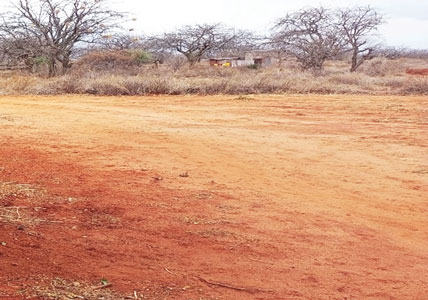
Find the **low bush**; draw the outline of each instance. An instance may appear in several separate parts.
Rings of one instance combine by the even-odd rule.
[[[89,72],[102,73],[127,74],[134,75],[138,73],[140,66],[151,62],[151,57],[149,53],[141,50],[122,50],[120,51],[93,51],[85,55],[75,63],[72,70],[74,73],[85,74]]]
[[[415,94],[428,95],[428,77],[422,77],[418,78],[413,78],[407,81],[406,85],[403,85],[400,90],[401,95],[402,94]]]

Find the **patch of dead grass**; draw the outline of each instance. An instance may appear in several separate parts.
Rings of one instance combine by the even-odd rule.
[[[33,202],[38,199],[44,199],[45,191],[29,184],[22,184],[14,182],[0,182],[0,223],[3,223],[11,225],[21,225],[27,227],[34,227],[42,223],[46,223],[55,222],[37,216],[42,208],[35,206]]]
[[[41,196],[45,192],[41,189],[33,186],[29,184],[24,184],[13,182],[0,182],[0,200],[11,197],[18,198],[33,198],[37,196]]]
[[[9,207],[0,207],[0,223],[5,223],[11,225],[21,225],[27,227],[33,227],[38,225],[41,223],[53,222],[52,221],[34,216],[28,211],[33,210],[38,208],[21,207],[17,206],[11,206]]]
[[[45,299],[66,300],[74,299],[97,300],[111,300],[134,299],[142,299],[142,298],[131,296],[126,296],[120,295],[109,289],[109,285],[104,287],[101,283],[98,285],[92,285],[75,281],[71,282],[60,278],[56,278],[50,281],[48,280],[43,280],[38,284],[23,290],[22,292],[25,296],[38,297]]]

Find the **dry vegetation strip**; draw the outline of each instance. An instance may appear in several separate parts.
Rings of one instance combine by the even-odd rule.
[[[106,95],[142,95],[165,94],[175,95],[192,94],[208,95],[223,94],[264,94],[275,93],[298,94],[356,94],[389,95],[428,95],[428,76],[412,75],[406,74],[406,70],[421,67],[428,66],[426,60],[408,59],[389,60],[385,58],[376,58],[361,66],[359,72],[351,73],[347,71],[348,66],[346,62],[336,61],[328,62],[322,74],[315,75],[309,72],[301,72],[295,64],[291,62],[285,64],[280,68],[266,68],[258,70],[253,70],[246,68],[213,68],[202,66],[187,67],[183,66],[175,70],[172,66],[164,65],[157,68],[150,66],[132,67],[126,63],[109,68],[108,62],[110,53],[103,59],[99,59],[88,57],[83,64],[76,65],[68,75],[48,79],[40,77],[16,73],[0,73],[0,93],[9,94],[83,94]]]

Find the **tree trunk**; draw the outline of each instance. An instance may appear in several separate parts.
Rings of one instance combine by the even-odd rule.
[[[188,60],[191,67],[192,65],[192,67],[197,63],[197,59],[196,59],[193,57],[189,57]]]
[[[48,77],[53,77],[57,74],[56,61],[54,58],[50,58],[48,64]]]
[[[365,61],[373,59],[375,57],[374,52],[372,48],[364,49],[366,50],[361,51],[360,52],[358,48],[356,49],[354,49],[353,52],[351,63],[351,67],[350,71],[353,72],[355,72]],[[365,51],[367,51],[366,55],[362,53]],[[360,58],[359,56],[360,53]]]
[[[64,74],[71,68],[71,64],[69,59],[66,59],[62,61],[61,60],[62,74]]]
[[[34,73],[34,63],[33,58],[29,58],[25,59],[25,62],[24,62],[29,73]]]
[[[358,63],[358,51],[355,49],[354,48],[351,60],[351,65],[350,72],[355,72],[357,69],[359,64]]]

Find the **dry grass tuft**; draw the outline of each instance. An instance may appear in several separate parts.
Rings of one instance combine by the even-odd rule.
[[[43,79],[35,76],[23,75],[13,75],[9,77],[1,77],[0,84],[0,93],[9,94],[21,93],[24,94],[31,92],[37,84],[39,82]]]
[[[419,94],[428,95],[428,76],[424,76],[426,77],[416,77],[411,80],[409,80],[409,83],[405,86],[401,87],[400,92],[407,95],[410,94]]]

